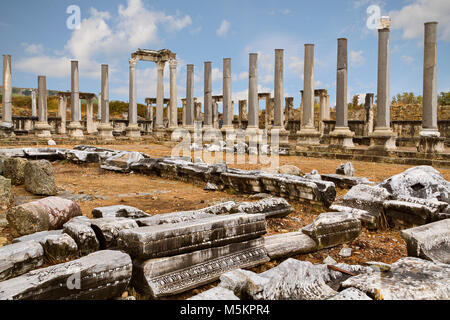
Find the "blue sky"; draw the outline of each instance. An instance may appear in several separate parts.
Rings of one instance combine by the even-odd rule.
[[[203,61],[212,61],[213,73],[213,94],[222,94],[222,58],[232,58],[233,97],[237,114],[237,100],[246,99],[248,84],[248,53],[259,52],[259,92],[273,92],[274,48],[285,48],[284,63],[285,95],[294,97],[295,108],[300,104],[299,90],[303,88],[303,59],[305,43],[315,43],[315,87],[328,89],[332,107],[335,101],[336,63],[337,38],[344,37],[348,38],[349,64],[348,76],[349,102],[354,94],[376,92],[377,58],[377,32],[366,27],[369,15],[366,11],[370,5],[379,5],[382,15],[389,15],[392,20],[391,43],[391,95],[405,91],[422,94],[423,55],[423,21],[439,21],[438,60],[438,91],[450,91],[450,0],[409,0],[387,1],[350,0],[284,1],[262,0],[193,1],[107,0],[47,0],[33,1],[15,0],[2,4],[0,23],[1,53],[13,55],[13,87],[37,87],[37,75],[46,75],[48,89],[70,90],[70,59],[78,59],[80,67],[80,91],[98,93],[100,89],[100,64],[105,63],[110,65],[110,99],[128,100],[128,61],[130,54],[138,48],[155,49],[168,48],[178,54],[178,99],[185,98],[186,64],[195,64],[195,96],[203,102]],[[156,97],[156,64],[141,61],[137,66],[138,101],[142,103],[146,97]],[[81,10],[81,26],[77,31],[66,28],[66,21],[70,15],[65,12],[69,5],[78,5]],[[165,95],[169,98],[169,71],[166,65],[165,76]]]

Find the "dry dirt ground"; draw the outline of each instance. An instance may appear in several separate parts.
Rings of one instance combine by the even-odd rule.
[[[61,190],[69,190],[75,194],[84,194],[92,196],[93,200],[79,202],[83,214],[91,217],[91,210],[96,207],[119,204],[134,206],[151,214],[157,214],[178,211],[203,208],[220,202],[232,200],[237,201],[249,201],[248,195],[235,194],[215,191],[205,191],[201,187],[182,182],[137,174],[123,174],[101,170],[97,164],[76,165],[65,161],[54,161],[53,165],[56,183]],[[359,237],[350,243],[314,253],[295,256],[295,258],[320,264],[328,255],[337,261],[352,264],[361,264],[368,261],[379,261],[387,263],[391,263],[407,255],[405,244],[396,230],[370,231],[364,229]],[[269,219],[267,223],[268,235],[278,233],[296,231],[308,224],[320,213],[325,211],[303,204],[290,201],[296,210],[287,217]],[[364,176],[375,182],[381,181],[410,167],[410,166],[353,161],[356,176]],[[322,173],[333,173],[342,161],[338,160],[307,158],[302,158],[294,156],[281,156],[279,160],[280,165],[288,164],[297,165],[304,173],[315,169]],[[107,148],[143,152],[152,157],[159,157],[170,155],[171,151],[170,147],[158,144],[142,145],[136,143],[126,145],[101,145]],[[169,298],[174,299],[185,299],[217,284],[217,282]],[[261,272],[276,266],[283,260],[273,260],[252,270],[256,272]],[[32,196],[21,186],[14,186],[12,192],[13,196]],[[344,245],[352,248],[352,256],[344,259],[338,253]],[[6,237],[10,242],[12,238],[10,230],[6,228],[0,231],[0,237]],[[229,165],[244,169],[262,168],[263,165]],[[443,175],[445,179],[450,180],[450,169],[438,169]],[[342,197],[348,190],[337,189],[337,197]],[[73,148],[73,145],[60,145],[59,147]],[[4,210],[0,215],[4,217]],[[130,294],[137,294],[131,290]],[[140,298],[147,298],[142,296],[136,295]]]

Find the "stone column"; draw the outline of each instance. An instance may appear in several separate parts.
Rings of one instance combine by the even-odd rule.
[[[248,102],[248,122],[247,131],[248,133],[259,134],[259,120],[258,85],[258,68],[257,63],[258,53],[249,53],[249,79]]]
[[[36,92],[33,88],[33,90],[31,90],[31,111],[32,117],[37,117],[37,113],[36,96]]]
[[[372,93],[366,93],[365,98],[365,105],[364,103],[365,111],[365,115],[364,134],[365,136],[369,136],[372,134],[373,130],[374,117],[373,110],[373,102],[374,94]]]
[[[304,67],[304,86],[302,99],[303,105],[301,125],[301,129],[297,133],[297,145],[301,146],[304,145],[316,145],[320,144],[320,133],[315,129],[314,122],[314,51],[314,44],[305,44]]]
[[[194,96],[193,98],[194,90],[194,65],[188,63],[187,68],[186,93],[186,128],[193,131],[194,127]]]
[[[164,129],[164,119],[163,115],[164,107],[164,85],[163,81],[164,75],[164,71],[165,61],[158,61],[157,64],[157,81],[156,104],[156,118],[155,125],[156,131],[163,129]]]
[[[101,92],[100,92],[97,97],[98,106],[97,111],[97,115],[96,119],[99,121],[101,121],[101,105],[102,97]]]
[[[60,118],[61,119],[59,128],[57,130],[59,134],[65,134],[66,132],[66,117],[67,103],[67,99],[65,96],[61,95],[59,95],[58,111],[58,115]]]
[[[3,55],[3,78],[2,101],[2,122],[0,125],[0,134],[3,136],[14,136],[14,126],[12,120],[12,98],[11,63],[11,55]]]
[[[186,98],[183,98],[181,99],[182,103],[182,126],[185,127],[186,125]]]
[[[289,120],[292,120],[293,118],[294,106],[294,98],[292,97],[285,97],[285,108],[284,119],[284,123],[285,129],[288,124]]]
[[[222,130],[230,130],[234,129],[232,122],[233,118],[232,90],[231,85],[232,87],[231,78],[231,58],[224,58],[223,61],[223,123]]]
[[[146,119],[147,121],[152,120],[152,112],[153,104],[149,101],[147,101],[146,112]]]
[[[273,126],[270,132],[272,134],[277,133],[279,137],[279,141],[280,145],[289,145],[288,139],[289,133],[285,130],[284,123],[284,112],[283,108],[284,96],[284,49],[275,49],[275,59],[274,82],[274,100],[273,107],[274,121]],[[271,110],[269,110],[269,125],[271,118]]]
[[[239,100],[239,121],[239,128],[242,129],[243,129],[243,125],[242,124],[243,120],[247,120],[247,100]]]
[[[46,76],[38,76],[38,121],[35,125],[35,132],[36,136],[43,138],[47,138],[51,137],[51,127],[48,123],[47,112],[47,97],[46,80]]]
[[[169,110],[170,118],[169,129],[172,131],[178,128],[178,121],[177,94],[177,84],[176,79],[177,65],[177,61],[173,59],[169,61],[170,75],[170,105]]]
[[[212,128],[213,119],[212,114],[213,114],[212,109],[213,109],[212,96],[212,72],[211,63],[211,61],[204,62],[204,128]]]
[[[212,123],[213,128],[219,128],[218,119],[219,114],[218,111],[218,103],[217,99],[213,98],[212,101],[212,119],[213,125]]]
[[[369,149],[379,151],[388,151],[396,149],[395,140],[395,135],[390,127],[390,70],[389,47],[390,20],[383,16],[380,20],[380,28],[378,31],[378,64],[377,87],[377,110],[376,127],[370,137],[371,140]]]
[[[108,65],[102,63],[101,68],[101,92],[99,95],[101,98],[99,105],[101,117],[100,122],[97,127],[98,133],[98,137],[103,140],[113,140],[114,138],[112,133],[113,129],[110,123],[109,104],[109,76]]]
[[[128,127],[126,128],[127,136],[132,139],[140,138],[141,134],[140,133],[140,129],[137,122],[137,99],[136,76],[136,67],[138,60],[137,58],[131,58],[129,61],[129,65],[130,69],[129,74],[129,98],[128,123]]]
[[[86,121],[87,133],[90,134],[91,134],[97,131],[94,124],[93,113],[93,98],[87,98],[86,115]]]
[[[319,125],[319,131],[323,136],[325,126],[323,121],[325,120],[329,120],[330,116],[330,110],[328,102],[327,104],[328,98],[327,92],[325,89],[321,90],[319,96],[320,100],[319,105],[320,103],[320,110],[319,114],[320,118]]]
[[[337,147],[352,147],[354,146],[353,142],[354,132],[351,132],[348,126],[348,114],[347,91],[347,66],[348,62],[347,53],[347,38],[338,38],[337,63],[336,97],[336,122],[334,130],[330,134],[330,146]]]
[[[69,134],[71,138],[79,139],[83,138],[83,128],[80,122],[81,112],[80,102],[79,95],[79,76],[78,61],[71,61],[71,121],[68,126]]]
[[[419,134],[420,140],[417,148],[419,152],[433,153],[436,152],[444,152],[444,138],[440,138],[440,133],[438,130],[437,120],[438,110],[437,85],[437,22],[428,22],[424,24],[424,54],[423,77],[423,103],[422,128]]]

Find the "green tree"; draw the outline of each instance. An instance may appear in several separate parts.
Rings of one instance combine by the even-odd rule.
[[[441,105],[450,105],[450,92],[441,92],[438,97],[438,104]]]

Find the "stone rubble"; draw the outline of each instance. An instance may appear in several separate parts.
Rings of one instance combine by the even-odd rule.
[[[1,281],[21,275],[29,271],[37,268],[43,265],[44,259],[44,251],[42,246],[37,241],[26,241],[24,242],[16,243],[0,247],[0,285]]]
[[[56,186],[54,177],[53,168],[51,164],[48,160],[38,160],[34,161],[28,161],[25,166],[24,171],[25,178],[24,179],[25,189],[29,192],[36,195],[44,195],[51,196],[56,195],[58,190]]]
[[[340,175],[351,176],[351,177],[354,176],[354,171],[355,171],[352,163],[350,162],[346,162],[348,163],[342,164],[336,169],[336,174]]]

